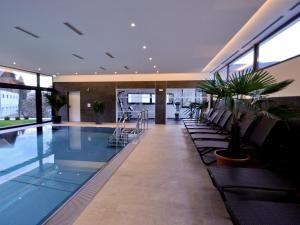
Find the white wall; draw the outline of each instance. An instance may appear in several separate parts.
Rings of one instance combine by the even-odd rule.
[[[298,56],[298,57],[279,64],[278,64],[266,69],[270,74],[274,75],[278,82],[279,81],[280,81],[288,79],[294,79],[294,82],[289,86],[285,89],[271,96],[273,97],[277,97],[296,96],[300,96],[300,56]]]

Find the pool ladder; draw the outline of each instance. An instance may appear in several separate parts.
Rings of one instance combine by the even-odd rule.
[[[134,138],[139,135],[147,128],[148,128],[148,111],[142,111],[138,113],[136,127],[134,128],[126,128],[125,123],[127,119],[127,114],[123,113],[120,119],[117,123],[117,125],[113,133],[109,138],[108,141],[108,145],[112,147],[115,146],[125,146]]]

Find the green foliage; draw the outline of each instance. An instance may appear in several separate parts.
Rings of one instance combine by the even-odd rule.
[[[214,96],[217,100],[223,99],[228,110],[232,111],[232,125],[236,131],[230,133],[237,135],[238,133],[236,130],[239,125],[240,111],[242,108],[254,111],[258,115],[264,115],[272,117],[279,117],[283,119],[300,117],[300,110],[294,109],[288,106],[280,105],[275,105],[267,98],[269,94],[272,94],[282,90],[292,83],[294,80],[285,80],[277,83],[275,77],[263,70],[255,71],[247,69],[242,71],[237,72],[229,76],[228,81],[223,81],[218,73],[215,74],[215,80],[200,81],[198,87],[205,92]],[[231,137],[231,140],[237,140],[237,137]],[[231,143],[230,146],[236,146],[236,143]]]
[[[97,100],[93,102],[92,107],[95,113],[97,114],[101,114],[103,113],[105,109],[105,105],[104,102],[98,101]]]
[[[66,96],[62,95],[54,94],[45,93],[47,94],[44,95],[47,100],[48,104],[52,107],[54,111],[54,115],[57,116],[59,111],[63,106],[67,104],[67,100]]]

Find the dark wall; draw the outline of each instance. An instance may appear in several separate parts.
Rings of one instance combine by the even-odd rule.
[[[129,88],[155,88],[157,92],[156,93],[156,119],[157,117],[156,123],[165,123],[165,96],[166,88],[195,88],[197,85],[197,81],[162,81],[158,82],[152,81],[147,82],[79,82],[62,82],[54,83],[54,88],[59,92],[67,95],[71,91],[80,91],[81,99],[81,122],[95,122],[95,115],[92,109],[87,107],[87,103],[91,103],[96,100],[100,100],[105,102],[106,108],[103,117],[103,122],[115,122],[116,110],[116,89]],[[68,121],[68,111],[67,106],[60,111],[64,121]],[[160,88],[164,91],[159,91]]]

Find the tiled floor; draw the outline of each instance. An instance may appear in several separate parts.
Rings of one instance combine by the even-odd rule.
[[[205,168],[201,163],[199,158],[184,130],[183,126],[179,125],[153,125],[134,151],[102,189],[91,203],[79,217],[75,223],[77,225],[192,225],[226,225],[231,223],[220,196],[212,185]]]

